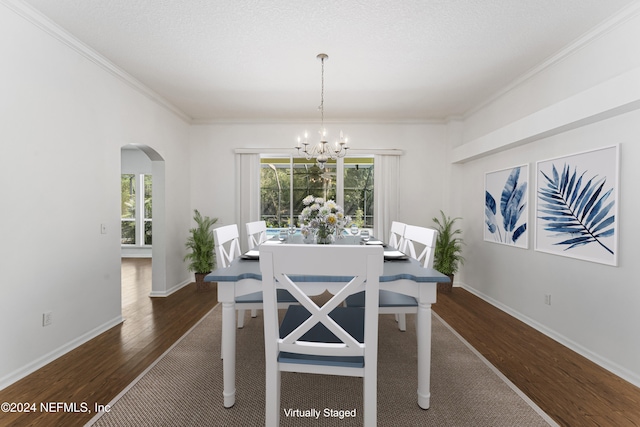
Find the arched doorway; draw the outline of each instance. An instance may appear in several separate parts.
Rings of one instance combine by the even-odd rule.
[[[130,174],[136,176],[135,182],[140,183],[140,189],[144,192],[140,176],[150,175],[152,180],[150,200],[151,210],[150,218],[143,214],[144,209],[136,209],[136,217],[132,219],[137,225],[138,234],[134,239],[134,244],[126,247],[129,256],[152,257],[152,283],[150,296],[166,296],[166,239],[165,186],[165,162],[161,155],[150,146],[139,144],[128,144],[121,147],[121,174]],[[147,223],[150,223],[151,237],[151,245],[146,244],[143,230],[147,229]]]

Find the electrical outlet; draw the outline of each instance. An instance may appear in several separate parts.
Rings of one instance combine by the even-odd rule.
[[[48,311],[50,312],[47,312],[43,313],[43,326],[47,326],[52,324],[52,312]]]
[[[547,305],[551,305],[551,294],[545,294],[545,304]]]

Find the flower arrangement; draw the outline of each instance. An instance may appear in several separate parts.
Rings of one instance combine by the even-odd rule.
[[[311,195],[309,195],[303,199],[304,207],[299,218],[301,225],[301,231],[305,239],[313,235],[316,236],[318,243],[330,243],[333,235],[341,236],[345,226],[351,222],[351,218],[344,215],[343,208],[330,199],[326,201],[322,198],[317,198]]]

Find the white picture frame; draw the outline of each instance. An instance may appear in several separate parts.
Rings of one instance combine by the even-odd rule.
[[[485,173],[485,207],[484,241],[526,249],[529,247],[529,165],[525,164]]]
[[[615,266],[617,266],[618,253],[619,155],[619,145],[614,145],[536,162],[536,171],[535,250],[556,255]]]

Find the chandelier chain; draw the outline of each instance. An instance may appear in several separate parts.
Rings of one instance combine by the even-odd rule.
[[[321,114],[321,129],[324,129],[324,62],[325,58],[321,58],[321,100],[319,108],[320,108]]]
[[[321,127],[319,131],[320,141],[314,144],[309,141],[307,132],[304,133],[304,138],[298,137],[296,149],[298,155],[304,157],[309,160],[315,157],[318,166],[321,170],[324,169],[326,163],[330,160],[335,160],[346,156],[349,148],[347,139],[340,130],[339,138],[332,144],[328,144],[327,137],[327,132],[324,126],[324,63],[329,55],[322,53],[317,55],[317,58],[321,60],[321,95],[319,108],[321,113]]]

